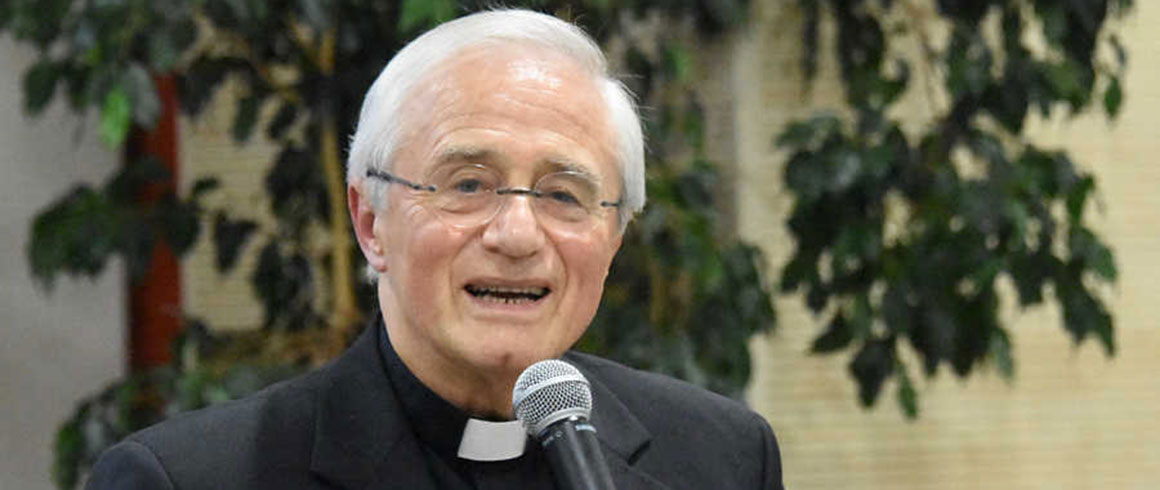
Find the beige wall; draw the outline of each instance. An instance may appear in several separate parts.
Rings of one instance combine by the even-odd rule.
[[[34,50],[0,36],[0,451],[0,489],[43,490],[54,488],[51,481],[52,445],[58,428],[81,398],[93,394],[122,373],[126,357],[125,348],[124,276],[118,260],[109,264],[105,272],[93,280],[61,278],[50,295],[38,288],[31,277],[25,254],[31,221],[36,213],[80,183],[99,184],[117,167],[117,155],[98,142],[95,116],[84,121],[68,112],[62,100],[52,105],[36,120],[23,115],[22,75],[35,59]]]
[[[265,137],[264,123],[259,123],[247,145],[239,145],[233,141],[231,131],[236,105],[236,85],[226,84],[196,120],[181,118],[180,155],[182,163],[181,185],[187,189],[197,180],[206,176],[219,179],[220,187],[206,196],[205,207],[212,210],[224,210],[231,219],[248,219],[260,223],[260,230],[252,235],[235,267],[227,274],[217,273],[212,225],[206,224],[194,248],[183,263],[183,302],[188,314],[207,322],[213,329],[226,330],[256,328],[262,324],[262,309],[250,283],[258,252],[273,232],[264,180],[278,147]]]
[[[1160,37],[1153,28],[1160,20],[1160,3],[1136,2],[1138,9],[1122,30],[1131,57],[1123,113],[1113,125],[1099,115],[1070,121],[1031,121],[1032,134],[1045,146],[1062,146],[1096,173],[1102,193],[1102,212],[1091,213],[1093,225],[1107,236],[1116,253],[1122,277],[1107,299],[1117,322],[1118,356],[1108,360],[1094,341],[1075,348],[1060,325],[1056,308],[1006,312],[1015,345],[1016,380],[1007,385],[993,369],[983,369],[964,382],[944,369],[937,378],[919,383],[922,417],[915,423],[906,422],[894,401],[894,385],[887,385],[876,410],[859,409],[853,380],[845,373],[851,353],[816,358],[805,353],[821,326],[794,297],[778,299],[781,327],[775,335],[752,343],[757,364],[749,398],[753,406],[770,420],[782,443],[787,486],[796,489],[863,488],[951,489],[986,488],[1019,489],[1155,488],[1160,472],[1160,304],[1160,185],[1160,166],[1153,160],[1160,152],[1160,70]],[[740,235],[760,243],[769,252],[772,271],[786,260],[793,244],[782,224],[790,203],[779,190],[783,156],[771,151],[771,139],[787,121],[841,101],[831,60],[826,60],[810,96],[801,94],[797,64],[798,22],[789,2],[763,1],[756,5],[756,26],[735,44],[732,73],[737,136],[736,203]],[[919,119],[929,114],[929,101],[920,97],[904,106],[905,117]]]
[[[1033,123],[1034,133],[1047,145],[1066,143],[1078,161],[1091,165],[1099,177],[1105,213],[1093,215],[1093,224],[1112,241],[1123,276],[1109,298],[1117,320],[1120,354],[1109,361],[1094,343],[1073,349],[1053,309],[1007,313],[1016,347],[1017,379],[1008,385],[992,370],[981,370],[965,383],[946,373],[919,385],[923,413],[919,422],[905,422],[888,390],[875,411],[859,409],[852,379],[846,375],[847,354],[814,358],[805,352],[821,326],[792,297],[777,300],[782,326],[774,336],[753,342],[757,373],[749,394],[752,405],[769,419],[781,439],[787,484],[791,489],[976,488],[1150,488],[1160,473],[1160,331],[1160,301],[1151,301],[1160,290],[1160,167],[1149,159],[1160,152],[1154,128],[1160,127],[1160,56],[1160,36],[1146,28],[1160,21],[1160,4],[1137,1],[1137,12],[1123,31],[1132,57],[1123,115],[1113,126],[1096,116],[1071,122]],[[832,60],[823,60],[822,73],[807,96],[798,81],[798,19],[785,0],[755,2],[755,26],[732,43],[718,43],[701,53],[711,107],[709,150],[725,160],[738,160],[738,167],[724,169],[737,198],[732,204],[738,233],[768,250],[775,271],[793,246],[782,225],[789,203],[780,191],[781,156],[771,151],[772,138],[788,120],[810,114],[819,107],[837,107],[842,99]],[[235,216],[261,219],[267,210],[262,184],[271,148],[256,132],[256,144],[239,149],[229,139],[232,106],[215,105],[201,121],[184,123],[182,154],[187,184],[200,175],[217,174],[225,186],[213,199],[230,207]],[[247,282],[254,261],[252,252],[230,276],[222,277],[213,272],[209,233],[204,233],[198,249],[185,263],[186,306],[221,329],[257,325],[261,314]],[[930,114],[929,102],[918,95],[903,108],[917,120]]]

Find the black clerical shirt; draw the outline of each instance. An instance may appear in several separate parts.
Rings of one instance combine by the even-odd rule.
[[[449,490],[508,490],[513,489],[548,490],[557,488],[547,460],[539,444],[533,440],[528,441],[523,455],[512,460],[489,462],[472,461],[458,457],[458,450],[469,415],[443,399],[424,385],[412,374],[399,357],[384,332],[379,350],[384,362],[387,376],[423,451],[428,467],[417,471],[430,471],[440,489]],[[375,328],[384,328],[380,319]]]

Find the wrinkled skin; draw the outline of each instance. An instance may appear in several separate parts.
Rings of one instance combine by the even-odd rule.
[[[407,366],[425,384],[448,401],[473,414],[509,419],[511,388],[520,371],[536,361],[561,356],[585,331],[597,309],[610,264],[622,240],[613,211],[605,214],[589,232],[567,232],[544,227],[527,196],[506,196],[497,215],[487,223],[466,229],[442,222],[419,194],[394,185],[388,193],[387,206],[377,213],[355,180],[349,187],[349,202],[358,240],[369,264],[381,274],[378,289],[379,302],[392,343]],[[541,176],[571,165],[595,177],[606,200],[620,199],[619,171],[613,156],[614,136],[596,83],[568,60],[536,48],[471,49],[433,71],[405,106],[406,132],[392,169],[396,175],[420,182],[433,166],[458,161],[486,164],[502,171],[507,186],[530,187]],[[471,294],[468,287],[546,288],[550,293],[538,300],[506,302]]]

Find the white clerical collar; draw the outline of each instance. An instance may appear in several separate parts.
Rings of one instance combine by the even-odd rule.
[[[469,418],[463,432],[462,438],[458,450],[458,457],[469,460],[486,462],[507,460],[517,458],[523,454],[527,437],[524,427],[520,421],[493,422]]]

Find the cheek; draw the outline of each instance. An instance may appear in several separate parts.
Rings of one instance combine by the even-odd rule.
[[[603,285],[616,249],[611,244],[604,240],[592,240],[594,241],[573,242],[561,246],[560,250],[568,270],[570,278],[577,288],[577,293],[583,298],[576,298],[586,304],[591,301],[593,311],[599,303],[603,289]]]
[[[410,295],[424,303],[436,300],[438,294],[450,284],[451,265],[458,253],[464,240],[462,234],[453,232],[436,220],[426,220],[417,215],[403,216],[405,230],[390,237],[388,242],[394,246],[394,250],[388,250],[391,260],[391,266],[396,273],[397,278],[401,283],[397,285],[408,291]]]

